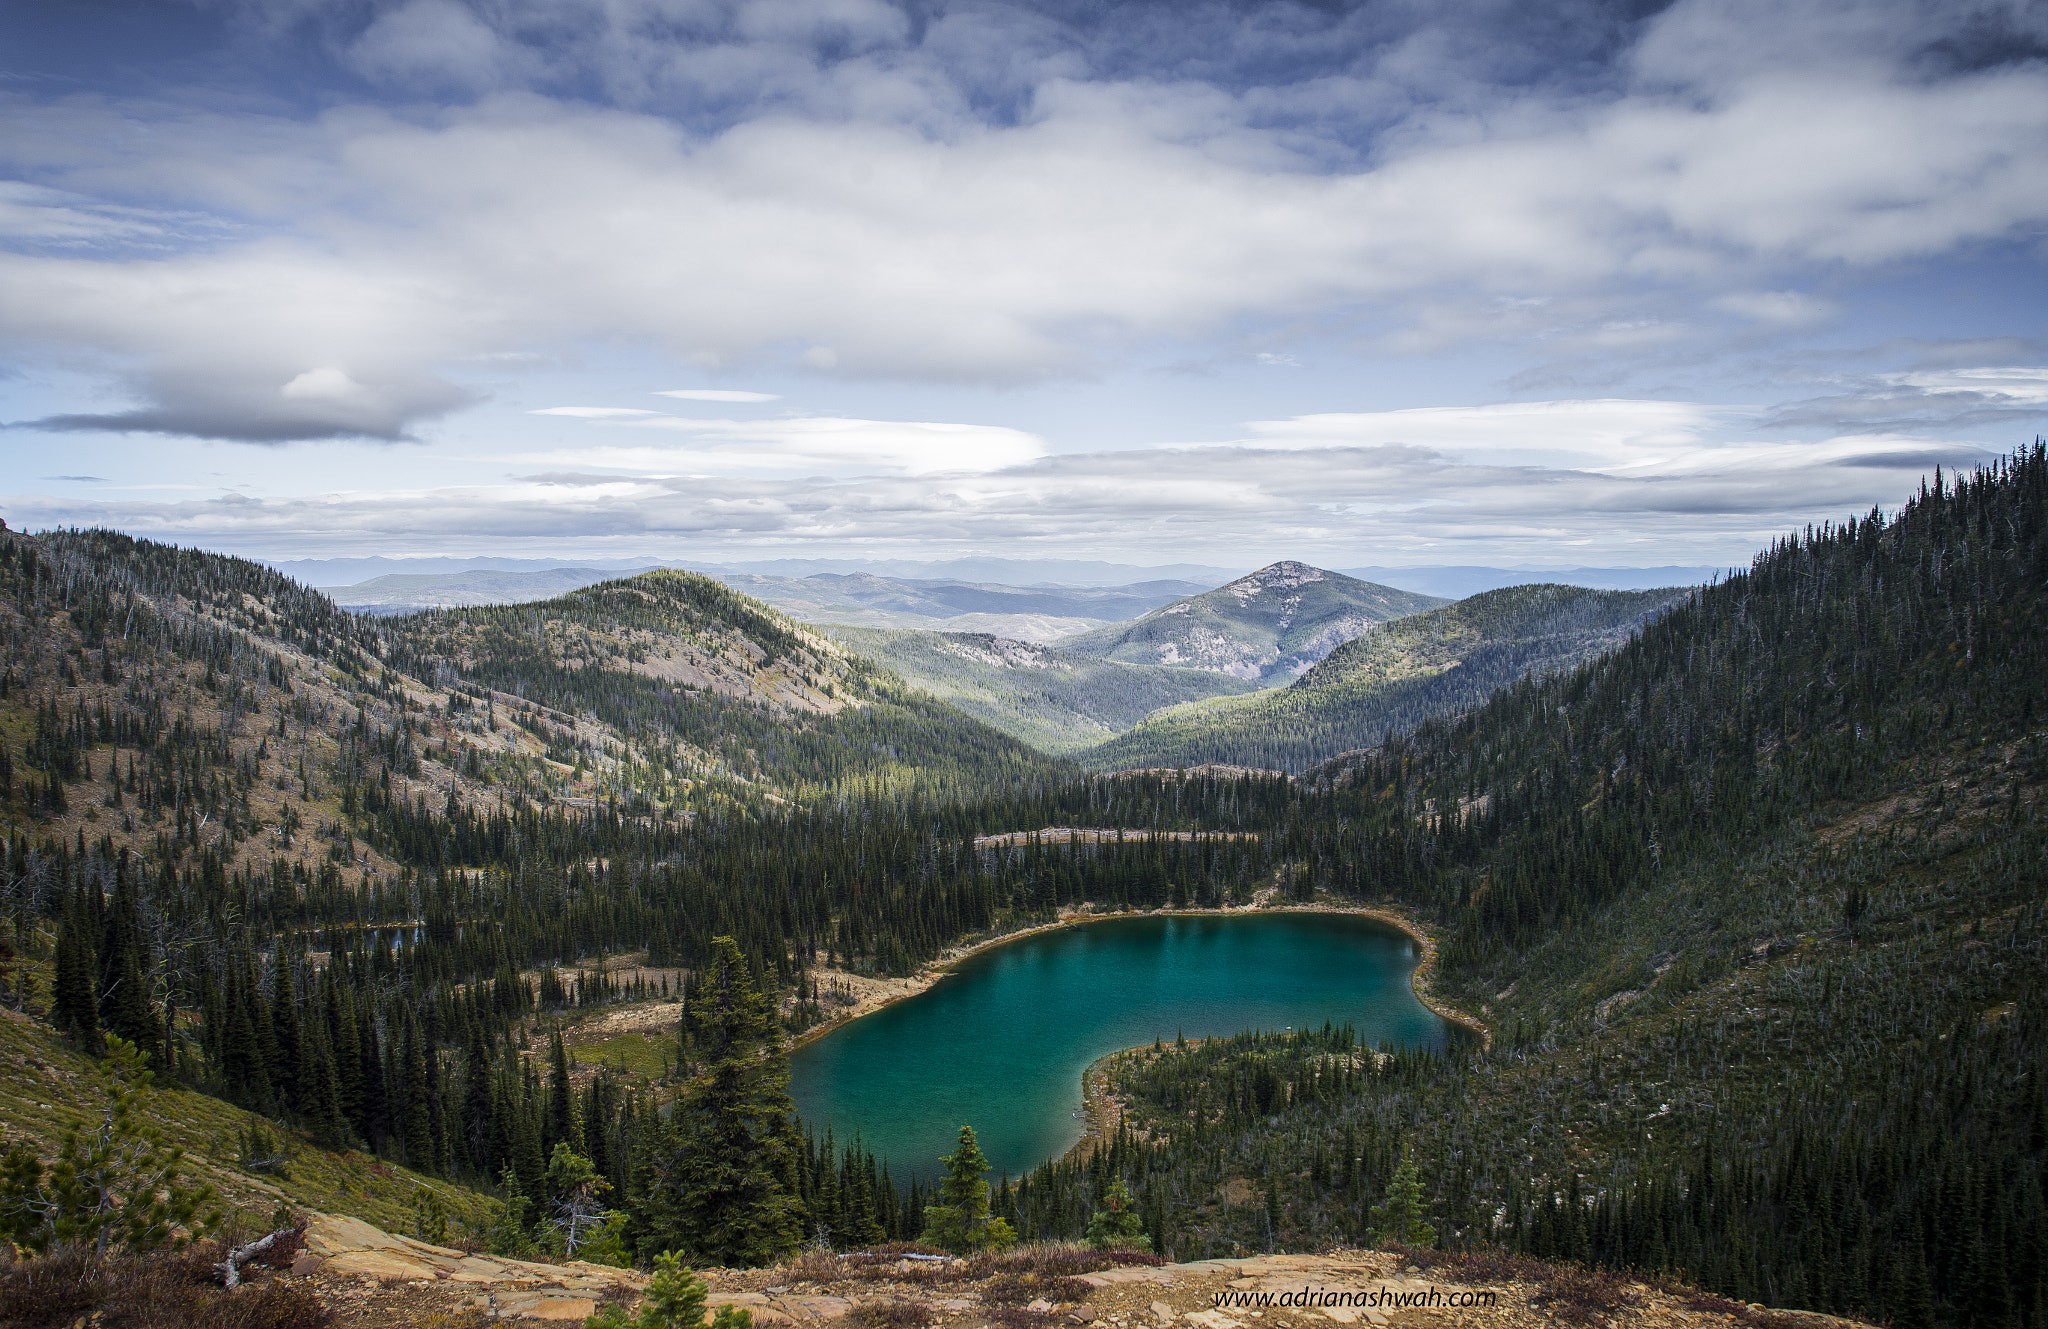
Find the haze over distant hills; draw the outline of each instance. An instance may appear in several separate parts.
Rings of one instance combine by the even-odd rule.
[[[1487,591],[1534,584],[1567,585],[1606,590],[1642,590],[1699,585],[1735,570],[1711,565],[1665,565],[1646,567],[1507,568],[1475,565],[1442,565],[1403,567],[1360,567],[1341,570],[1348,576],[1450,599],[1460,599]]]
[[[466,556],[375,556],[285,560],[259,559],[280,572],[309,586],[344,587],[388,575],[428,575],[483,570],[525,572],[571,567],[601,569],[616,577],[655,567],[676,567],[711,574],[735,572],[801,579],[820,574],[867,573],[882,577],[1000,583],[1010,585],[1117,586],[1156,580],[1183,580],[1211,588],[1242,574],[1245,569],[1191,564],[1141,565],[1088,560],[965,558],[932,562],[898,559],[707,559],[684,556],[662,558],[649,554],[620,559],[574,555],[543,558],[488,555]]]
[[[1102,625],[1127,620],[1207,589],[1204,583],[1173,580],[1151,581],[1117,587],[1021,586],[942,579],[887,578],[866,573],[820,573],[799,579],[729,572],[711,574],[718,580],[805,622],[866,627],[990,633],[1018,640],[1045,642]]]
[[[825,559],[716,560],[646,556],[623,558],[564,557],[543,558],[483,555],[470,557],[365,557],[260,561],[306,585],[344,593],[389,576],[422,577],[479,572],[542,573],[568,568],[588,570],[594,579],[625,576],[657,567],[685,568],[721,578],[732,573],[802,581],[821,575],[864,574],[895,580],[952,581],[1020,587],[1058,586],[1107,588],[1176,580],[1207,590],[1243,575],[1246,570],[1191,564],[1149,566],[1086,560],[968,558],[940,561]],[[1514,567],[1478,565],[1371,566],[1335,569],[1347,576],[1399,589],[1454,599],[1505,586],[1542,583],[1577,585],[1598,589],[1643,589],[1679,585],[1697,585],[1729,570],[1709,565]],[[537,590],[541,596],[559,593],[550,585]],[[420,601],[415,607],[460,601]]]
[[[730,572],[706,574],[803,622],[871,627],[996,633],[1014,639],[1040,642],[1126,619],[1207,589],[1203,583],[1167,580],[1112,588],[1064,586],[1023,587],[940,579],[910,580],[855,573],[792,578]],[[656,569],[579,566],[531,570],[471,569],[424,574],[388,574],[355,585],[322,588],[339,606],[376,615],[402,614],[425,608],[506,604],[550,598],[603,581],[638,575]]]

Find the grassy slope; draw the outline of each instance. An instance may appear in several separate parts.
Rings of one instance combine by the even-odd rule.
[[[820,631],[953,706],[1045,752],[1065,755],[1127,729],[1158,708],[1197,699],[1243,692],[1255,685],[1216,672],[1123,664],[1052,648],[1005,641],[985,635],[832,627]]]
[[[253,1172],[238,1166],[238,1134],[262,1118],[214,1098],[191,1091],[156,1091],[151,1095],[148,1118],[187,1152],[186,1177],[213,1183],[227,1207],[247,1213],[251,1226],[260,1226],[281,1199],[298,1208],[355,1215],[395,1232],[413,1231],[415,1197],[423,1186],[440,1195],[450,1217],[481,1231],[491,1211],[488,1198],[450,1181],[428,1178],[363,1153],[330,1153],[299,1137],[285,1177]],[[67,1127],[93,1114],[98,1099],[93,1064],[45,1025],[16,1018],[0,1019],[0,1140],[31,1142],[44,1159],[54,1156]]]
[[[1567,669],[1619,643],[1649,618],[1687,593],[1680,590],[1629,592],[1537,584],[1490,592],[1393,622],[1340,646],[1290,687],[1257,695],[1190,704],[1163,712],[1077,757],[1089,769],[1175,768],[1214,762],[1299,771],[1323,760],[1379,742],[1388,731],[1403,732],[1425,719],[1477,705],[1496,688],[1521,677]]]
[[[1061,648],[1120,662],[1219,670],[1270,684],[1289,680],[1342,642],[1364,634],[1370,626],[1441,605],[1444,600],[1360,581],[1289,561],[1269,566],[1214,591],[1180,600],[1128,624],[1116,624],[1059,641]]]

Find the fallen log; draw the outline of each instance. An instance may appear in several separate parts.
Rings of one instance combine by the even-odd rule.
[[[300,1229],[288,1228],[275,1231],[230,1251],[225,1261],[216,1263],[214,1267],[223,1276],[224,1286],[231,1289],[237,1286],[241,1280],[241,1265],[268,1250],[273,1244],[296,1233]]]

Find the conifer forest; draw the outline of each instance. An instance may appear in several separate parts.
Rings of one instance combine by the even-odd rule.
[[[228,1099],[308,1149],[361,1152],[490,1197],[493,1244],[754,1266],[822,1245],[1084,1238],[1106,1212],[1173,1259],[1413,1239],[1668,1274],[1720,1295],[1908,1325],[2048,1329],[2048,453],[2038,440],[1985,470],[1936,476],[1900,504],[1786,534],[1743,571],[1674,598],[1619,602],[1546,673],[1513,672],[1295,774],[1225,766],[1088,772],[975,720],[832,640],[702,576],[658,571],[531,604],[360,617],[260,564],[93,530],[0,533],[0,1001],[94,1055],[124,1039],[172,1092]],[[1467,1023],[1441,1050],[1367,1046],[1346,1026],[1139,1046],[1099,1068],[1121,1116],[1099,1144],[974,1191],[967,1164],[888,1157],[791,1111],[786,1048],[832,1016],[848,983],[912,975],[957,948],[1074,913],[1294,905],[1379,908],[1432,938],[1431,997]],[[653,1012],[635,1058],[578,1042],[595,1017],[629,1009]],[[1049,827],[1124,833],[988,840]]]

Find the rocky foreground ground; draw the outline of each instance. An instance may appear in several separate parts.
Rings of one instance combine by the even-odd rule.
[[[1154,1265],[1135,1258],[1102,1269],[1094,1252],[1037,1249],[967,1260],[924,1258],[900,1252],[810,1253],[791,1264],[763,1270],[705,1270],[712,1305],[745,1305],[758,1325],[858,1329],[1078,1329],[1326,1329],[1333,1324],[1530,1329],[1566,1324],[1629,1326],[1757,1326],[1761,1329],[1815,1329],[1852,1324],[1834,1317],[1748,1305],[1684,1289],[1521,1259],[1380,1250],[1271,1255]],[[499,1320],[579,1324],[604,1302],[636,1303],[647,1281],[641,1273],[582,1263],[550,1264],[479,1255],[383,1232],[357,1219],[315,1215],[291,1267],[273,1277],[310,1286],[344,1329],[375,1325],[451,1329]]]

